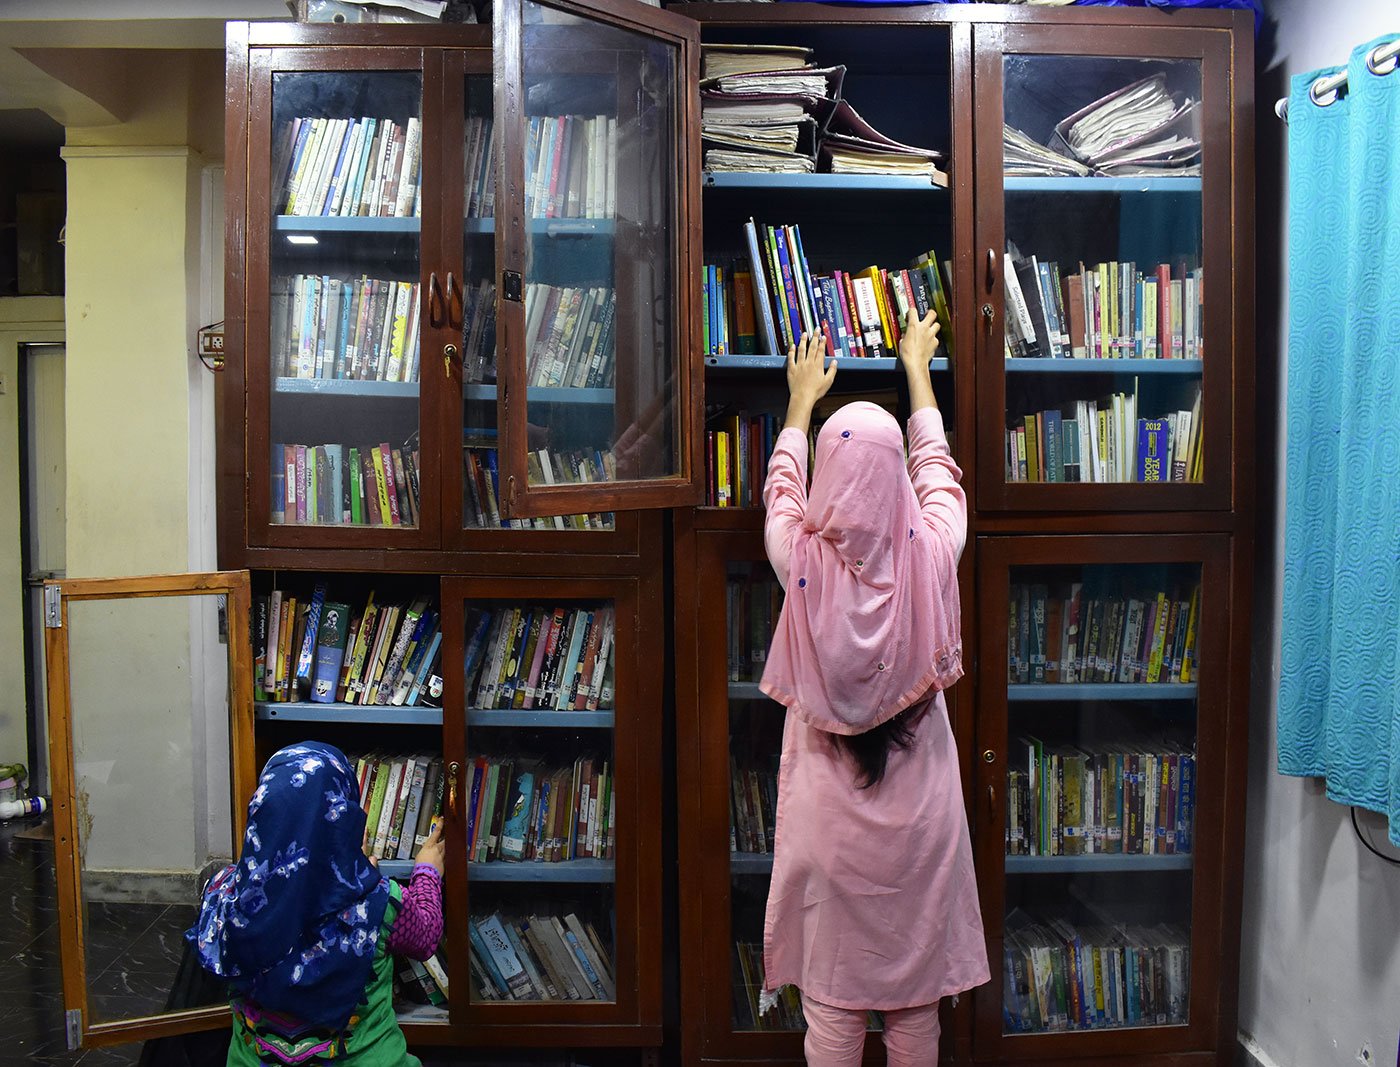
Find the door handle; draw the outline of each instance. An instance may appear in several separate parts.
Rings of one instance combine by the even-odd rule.
[[[458,762],[454,761],[448,765],[447,797],[446,810],[455,812],[456,804],[459,767]]]
[[[447,274],[446,283],[447,290],[446,299],[447,324],[449,328],[460,329],[464,323],[460,315],[454,320],[452,311],[454,300],[458,302],[459,306],[464,308],[464,293],[459,293],[453,272],[449,270]]]
[[[443,314],[445,310],[441,288],[436,272],[430,272],[429,282],[428,319],[431,328],[440,328],[444,323]]]
[[[986,286],[988,293],[994,290],[997,280],[999,260],[995,249],[988,247],[986,257]]]

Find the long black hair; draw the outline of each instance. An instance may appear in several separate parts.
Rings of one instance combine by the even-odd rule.
[[[912,746],[914,739],[914,726],[920,713],[926,708],[927,702],[922,701],[903,710],[890,719],[866,732],[855,735],[831,734],[837,749],[847,755],[855,764],[857,787],[863,790],[874,787],[883,779],[889,755],[894,749],[906,750]]]

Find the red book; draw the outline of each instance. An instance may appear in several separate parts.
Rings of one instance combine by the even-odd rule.
[[[853,288],[850,277],[849,272],[839,272],[839,285],[844,306],[843,311],[847,319],[848,332],[852,340],[856,355],[863,357],[868,356],[862,332],[859,327],[859,322]]]
[[[402,520],[398,503],[397,484],[395,478],[393,460],[393,451],[390,445],[386,442],[377,446],[381,454],[383,463],[386,491],[390,514],[386,518],[386,523],[397,526],[401,524]]]
[[[1169,264],[1159,264],[1156,269],[1158,294],[1158,358],[1173,358],[1176,354],[1172,344],[1171,313],[1171,278]]]

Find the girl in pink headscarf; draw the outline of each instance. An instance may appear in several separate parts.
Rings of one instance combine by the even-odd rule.
[[[795,984],[802,992],[808,1067],[844,1067],[861,1063],[868,1010],[884,1012],[884,1038],[890,1067],[937,1064],[939,1000],[987,982],[989,975],[956,752],[942,692],[962,674],[957,563],[966,538],[966,504],[927,370],[939,329],[932,311],[921,321],[911,314],[899,348],[911,398],[908,450],[896,419],[873,403],[851,403],[837,411],[821,428],[810,495],[807,490],[808,432],[812,408],[834,381],[835,365],[826,368],[821,335],[806,335],[788,354],[789,409],[771,460],[764,490],[766,551],[786,595],[761,684],[762,691],[788,708],[780,767],[774,866],[765,926],[765,992]]]

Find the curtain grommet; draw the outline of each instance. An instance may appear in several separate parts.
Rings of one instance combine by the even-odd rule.
[[[1320,107],[1328,107],[1337,101],[1340,96],[1340,88],[1330,88],[1320,92],[1319,88],[1328,79],[1320,78],[1309,87],[1309,96],[1313,103]]]
[[[1383,59],[1379,58],[1383,52],[1396,46],[1392,45],[1381,45],[1371,51],[1366,58],[1366,66],[1369,72],[1378,76],[1384,76],[1395,71],[1400,63],[1400,52],[1392,51]],[[1388,64],[1385,69],[1381,69],[1382,64]]]

